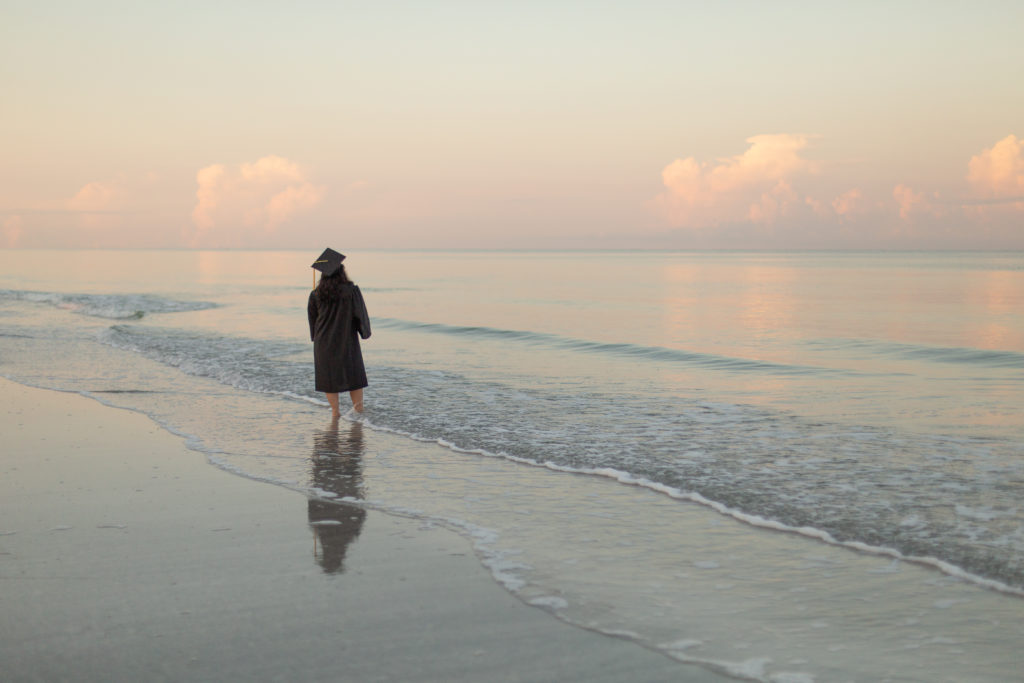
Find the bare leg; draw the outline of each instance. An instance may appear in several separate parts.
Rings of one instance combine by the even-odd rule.
[[[330,406],[332,410],[332,417],[340,417],[339,402],[339,397],[338,393],[325,393],[327,399]]]
[[[363,412],[363,389],[357,389],[350,392],[350,396],[354,409],[359,413]]]

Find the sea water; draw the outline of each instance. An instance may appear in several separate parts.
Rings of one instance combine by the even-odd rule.
[[[350,415],[332,430],[322,396],[312,391],[312,356],[304,307],[312,282],[306,252],[0,251],[0,374],[25,384],[84,393],[104,402],[143,412],[230,471],[304,492],[313,502],[298,508],[339,572],[359,529],[324,529],[362,523],[352,506],[410,516],[463,533],[499,583],[525,601],[574,625],[630,639],[673,658],[749,681],[1015,681],[1024,631],[1024,266],[1022,253],[353,252],[346,263],[368,302],[374,334],[363,346],[370,383],[365,416]]]

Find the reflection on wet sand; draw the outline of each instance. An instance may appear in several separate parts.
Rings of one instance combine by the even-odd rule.
[[[311,458],[311,482],[314,487],[342,498],[363,499],[363,459],[364,445],[361,423],[355,423],[340,427],[337,418],[329,428],[315,433],[313,452]],[[349,545],[359,537],[367,511],[354,506],[311,498],[308,502],[308,520],[314,535],[314,558],[326,573],[344,573],[344,561]]]

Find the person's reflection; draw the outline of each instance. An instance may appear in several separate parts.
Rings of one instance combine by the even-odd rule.
[[[330,428],[315,433],[311,467],[311,481],[313,486],[324,491],[335,494],[339,498],[363,498],[362,458],[364,450],[362,425],[357,422],[340,428],[336,418]],[[360,534],[366,514],[365,510],[354,506],[310,498],[308,502],[308,520],[314,534],[314,557],[326,573],[344,573],[344,560],[348,547]]]

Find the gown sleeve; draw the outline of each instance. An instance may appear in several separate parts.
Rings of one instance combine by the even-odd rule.
[[[363,297],[358,287],[355,287],[353,302],[353,315],[357,323],[359,334],[362,339],[368,339],[371,335],[371,328],[368,314]]]
[[[307,305],[307,312],[309,324],[311,341],[315,340],[315,325],[318,314],[318,308],[314,291],[310,293],[309,299]]]

